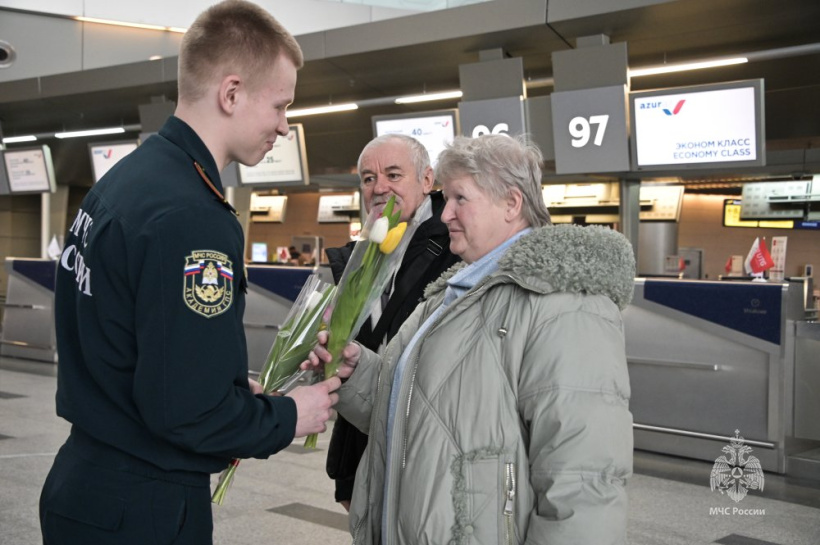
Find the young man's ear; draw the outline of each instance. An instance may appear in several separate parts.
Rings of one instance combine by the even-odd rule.
[[[224,77],[220,84],[218,91],[218,103],[221,110],[228,115],[232,114],[238,104],[240,91],[242,86],[242,80],[237,74],[231,74]]]

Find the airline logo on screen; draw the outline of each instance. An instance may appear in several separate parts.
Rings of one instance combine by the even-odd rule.
[[[681,99],[671,110],[668,107],[664,108],[664,104],[662,101],[646,102],[640,104],[640,109],[656,109],[660,108],[666,116],[674,116],[678,114],[681,110],[685,102],[685,99]]]
[[[664,108],[663,111],[667,116],[677,115],[680,111],[684,104],[685,100],[680,100],[671,112],[670,111],[669,109]]]

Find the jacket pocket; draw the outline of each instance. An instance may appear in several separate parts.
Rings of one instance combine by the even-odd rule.
[[[46,541],[68,535],[90,543],[99,540],[109,539],[121,526],[125,509],[125,500],[100,491],[87,488],[62,486],[48,502],[43,521],[43,531]]]
[[[515,465],[504,460],[501,453],[488,450],[478,450],[456,457],[451,467],[454,479],[452,496],[455,520],[452,531],[452,543],[460,544],[479,543],[516,543],[515,530]]]

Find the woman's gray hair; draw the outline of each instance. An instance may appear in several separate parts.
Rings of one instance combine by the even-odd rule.
[[[543,200],[541,185],[542,170],[540,166],[543,160],[540,150],[534,145],[526,141],[524,137],[512,137],[505,135],[483,135],[475,138],[459,136],[439,155],[436,170],[436,181],[443,185],[453,179],[463,176],[470,176],[478,187],[496,199],[505,199],[513,188],[517,188],[523,196],[522,209],[522,216],[532,228],[551,224],[550,215]]]
[[[418,140],[412,137],[401,134],[385,134],[372,139],[363,149],[359,157],[357,165],[357,170],[361,175],[363,157],[367,151],[388,142],[393,141],[403,142],[407,147],[411,153],[417,176],[417,181],[421,182],[424,176],[425,172],[431,165],[429,154],[423,144]]]

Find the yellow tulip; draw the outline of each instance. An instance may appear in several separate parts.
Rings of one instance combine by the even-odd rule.
[[[407,222],[401,222],[392,229],[389,230],[386,236],[379,246],[380,251],[384,254],[390,254],[395,250],[402,238],[406,230],[407,226]]]

